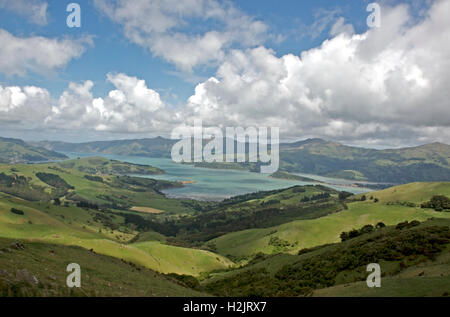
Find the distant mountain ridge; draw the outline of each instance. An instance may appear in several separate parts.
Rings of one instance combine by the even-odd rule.
[[[338,143],[316,138],[289,143],[280,143],[280,170],[292,173],[307,173],[363,181],[385,182],[398,184],[416,181],[450,181],[450,146],[442,143],[434,143],[413,147],[379,150],[349,146]],[[53,151],[72,152],[82,152],[131,156],[157,157],[170,158],[170,152],[173,144],[178,141],[161,137],[154,138],[106,141],[78,143],[56,142],[48,141],[38,142],[33,144]],[[244,167],[250,170],[259,170],[257,163],[236,163],[236,167]],[[211,163],[211,167],[220,167],[220,164]]]
[[[21,163],[38,162],[56,160],[66,159],[68,157],[66,155],[50,150],[41,147],[35,146],[28,144],[22,140],[13,138],[6,138],[0,137],[0,163]]]
[[[178,141],[159,137],[154,138],[134,139],[104,141],[98,141],[78,143],[74,143],[55,141],[47,141],[35,142],[32,144],[54,151],[71,152],[109,154],[129,156],[161,157],[170,158],[171,147]]]
[[[450,181],[450,146],[442,143],[434,143],[413,147],[380,150],[354,147],[344,145],[319,139],[310,139],[299,142],[280,144],[280,169],[290,172],[305,172],[328,176],[359,180],[365,180],[381,182],[404,183],[415,181]]]

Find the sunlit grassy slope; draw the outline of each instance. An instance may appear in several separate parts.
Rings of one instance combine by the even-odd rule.
[[[11,248],[11,244],[17,240],[0,238],[0,250],[10,250],[0,252],[0,296],[162,296],[204,296],[205,294],[192,290],[156,272],[124,262],[119,259],[98,254],[79,247],[67,246],[37,242],[20,241],[24,246],[23,250]],[[69,263],[76,263],[80,265],[81,271],[81,288],[69,289],[66,285],[66,279],[68,275],[66,268]],[[16,272],[24,270],[36,277],[39,284],[28,283],[18,276]]]
[[[311,296],[448,296],[450,292],[450,262],[449,229],[450,219],[436,218],[411,227],[401,229],[394,226],[378,229],[341,243],[329,244],[302,251],[298,255],[282,253],[257,257],[247,265],[237,269],[214,273],[202,281],[202,285],[212,294],[227,296],[247,296],[251,295],[270,296]],[[380,263],[381,271],[381,288],[368,288],[365,280],[369,274],[366,270],[367,263]]]
[[[17,195],[0,193],[0,237],[78,246],[129,261],[166,273],[172,272],[182,274],[199,275],[201,272],[225,268],[232,264],[229,260],[208,251],[166,245],[161,242],[135,245],[127,243],[136,236],[138,232],[124,222],[123,210],[106,212],[76,207],[67,197],[71,195],[101,206],[109,206],[113,203],[123,206],[142,206],[163,209],[167,215],[190,212],[190,208],[183,205],[181,201],[167,198],[158,191],[159,186],[172,185],[157,181],[153,184],[138,186],[132,182],[124,183],[113,174],[130,173],[157,173],[161,171],[150,167],[112,161],[102,158],[87,158],[53,163],[27,165],[29,164],[0,165],[0,174],[26,179],[26,185],[18,188]],[[73,187],[60,197],[62,206],[55,205],[45,194],[53,194],[55,190],[61,190],[45,182],[35,174],[44,173],[56,175]],[[27,192],[30,188],[46,199],[37,201],[28,201],[19,197],[27,198]],[[25,213],[20,215],[11,212],[12,207]],[[89,179],[89,175],[97,177],[99,181]],[[8,184],[4,184],[4,189],[9,190]],[[69,205],[63,205],[68,199]],[[103,220],[107,216],[107,223]]]
[[[405,202],[412,202],[417,203],[425,201],[438,194],[450,195],[450,182],[441,183],[414,183],[394,187],[384,190],[370,193],[365,195],[380,199],[377,203],[370,199],[348,203],[348,209],[316,219],[306,220],[299,220],[268,228],[260,229],[251,229],[227,234],[211,241],[217,248],[217,252],[223,255],[244,256],[260,252],[269,253],[277,252],[276,247],[269,244],[271,237],[277,237],[295,245],[285,251],[293,253],[301,249],[339,241],[339,236],[341,232],[360,228],[368,223],[374,225],[380,222],[391,225],[407,220],[416,220],[423,221],[432,217],[439,217],[450,218],[450,213],[444,212],[436,212],[430,209],[422,209],[418,207],[410,207],[399,204]],[[388,202],[395,203],[387,205]]]
[[[35,186],[38,191],[41,190],[48,194],[55,190],[52,186],[44,182],[35,175],[40,172],[57,175],[75,189],[69,189],[68,194],[75,194],[78,196],[97,204],[110,204],[113,202],[124,205],[149,207],[163,210],[170,213],[187,212],[192,210],[182,205],[180,201],[167,199],[162,195],[154,190],[150,189],[146,191],[135,191],[132,185],[124,186],[117,185],[116,175],[129,174],[141,174],[150,175],[163,173],[163,171],[154,167],[114,161],[99,157],[90,157],[53,163],[37,164],[18,164],[12,165],[0,164],[0,174],[22,176],[26,177],[29,185]],[[158,181],[155,189],[161,188],[161,186],[179,186],[178,184],[162,181]],[[101,177],[102,181],[91,181],[85,177],[94,176]]]
[[[94,220],[90,213],[80,208],[74,207],[60,207],[45,205],[39,206],[38,203],[20,202],[16,199],[3,197],[0,201],[0,237],[10,238],[78,246],[93,250],[99,253],[130,261],[164,273],[172,272],[182,274],[199,275],[201,272],[225,268],[233,263],[222,257],[207,251],[165,245],[159,242],[149,242],[133,244],[124,243],[135,235],[129,232],[129,234],[116,230],[107,230]],[[13,207],[24,211],[24,215],[17,215],[9,211]]]

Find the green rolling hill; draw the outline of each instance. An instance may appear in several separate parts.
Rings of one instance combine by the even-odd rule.
[[[21,140],[17,139],[9,138],[4,138],[0,137],[0,163],[16,163],[33,162],[37,162],[66,159],[68,157],[63,154],[50,150],[41,147],[35,146],[30,145]]]
[[[178,281],[146,268],[114,257],[105,256],[82,248],[41,242],[19,241],[10,239],[0,238],[0,296],[38,296],[42,297],[87,296],[151,296],[166,297],[203,296],[207,294],[190,289]],[[81,288],[68,289],[66,283],[67,273],[66,268],[69,263],[76,263],[80,265],[81,271]]]
[[[111,173],[138,170],[142,173],[152,174],[162,172],[151,167],[113,161],[101,158],[87,158],[44,164],[32,164],[0,165],[0,195],[0,237],[65,245],[80,246],[86,249],[92,249],[99,253],[130,261],[136,264],[165,273],[173,273],[197,275],[205,271],[226,268],[233,263],[225,258],[207,251],[168,245],[160,242],[132,242],[134,237],[141,231],[150,230],[153,226],[158,228],[158,218],[193,213],[192,209],[179,200],[168,199],[158,190],[172,186],[182,186],[177,183],[117,175]],[[141,206],[160,210],[161,214],[140,213],[129,210],[134,206]]]
[[[393,225],[403,221],[409,221],[413,220],[424,221],[433,217],[441,217],[450,218],[450,212],[437,212],[431,209],[420,209],[420,203],[427,201],[434,195],[445,195],[450,196],[450,183],[446,182],[439,183],[415,183],[397,186],[365,195],[369,197],[365,201],[361,201],[361,195],[349,198],[346,209],[314,219],[297,220],[266,228],[254,228],[225,234],[208,242],[214,245],[217,252],[226,256],[242,257],[263,252],[268,254],[280,252],[280,249],[293,254],[301,249],[340,241],[340,233],[361,227],[367,224],[376,225],[379,221],[389,225]],[[376,197],[379,201],[375,202]]]
[[[221,202],[209,202],[168,198],[159,190],[183,184],[126,175],[132,174],[153,175],[165,172],[157,168],[95,157],[38,164],[0,164],[0,290],[0,294],[7,296],[196,296],[212,295],[227,296],[354,296],[358,293],[365,296],[400,296],[445,295],[449,275],[449,224],[448,199],[450,192],[450,182],[411,183],[359,195],[336,191],[320,184],[293,187],[232,197]],[[81,291],[70,291],[64,286],[65,266],[70,262],[79,263],[86,271],[88,286]],[[385,292],[367,290],[364,286],[366,261],[380,261],[383,267]],[[40,280],[38,285],[30,284],[30,275]],[[430,204],[438,196],[442,206]],[[17,242],[26,246],[17,248]]]
[[[260,255],[251,262],[241,268],[212,274],[201,283],[205,289],[212,294],[222,296],[389,296],[448,296],[450,281],[450,219],[434,219],[421,223],[412,222],[402,226],[394,226],[377,229],[341,243],[329,244],[310,249],[305,249],[295,254]],[[379,263],[382,271],[381,288],[368,288],[365,281],[368,275],[365,267],[370,263]]]

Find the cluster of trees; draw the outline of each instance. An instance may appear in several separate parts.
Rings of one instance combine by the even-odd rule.
[[[14,208],[11,208],[10,211],[11,212],[18,215],[24,215],[24,211]]]
[[[60,175],[49,173],[39,172],[35,174],[37,178],[38,178],[43,182],[53,187],[67,190],[70,189],[74,189],[74,187],[70,185],[63,179],[59,176]]]
[[[385,224],[382,222],[378,222],[375,227],[373,225],[369,224],[364,226],[358,230],[359,229],[352,229],[351,231],[347,232],[341,232],[340,237],[342,242],[355,238],[366,233],[368,233],[372,232],[376,229],[380,229],[385,227]]]
[[[211,209],[217,205],[218,204],[214,202],[204,201],[200,201],[188,199],[186,199],[181,201],[181,205],[185,207],[190,208],[196,211],[202,212],[211,210]]]
[[[99,210],[99,208],[98,204],[93,203],[86,201],[78,201],[76,204],[77,207],[84,208],[88,209]]]
[[[91,181],[99,182],[103,183],[103,178],[99,176],[86,175],[83,177]]]
[[[349,241],[344,244],[339,244],[331,246],[321,246],[325,250],[310,256],[301,255],[295,263],[286,265],[274,274],[263,268],[256,269],[251,267],[241,273],[213,281],[206,286],[207,290],[214,295],[238,297],[244,296],[262,296],[266,297],[281,296],[295,296],[308,295],[315,289],[333,286],[339,283],[346,282],[344,272],[349,272],[349,282],[367,279],[365,267],[368,263],[377,263],[381,261],[400,263],[403,269],[416,263],[419,256],[428,259],[433,259],[447,247],[450,237],[450,229],[446,226],[425,226],[400,230],[381,230],[378,235],[363,240]],[[398,271],[384,271],[386,275],[394,274]]]
[[[280,238],[276,236],[272,236],[274,237],[271,237],[268,244],[271,246],[275,247],[275,251],[277,252],[281,252],[291,247],[293,247],[297,244],[295,243],[290,243],[290,242]]]
[[[339,200],[344,200],[349,197],[353,195],[352,193],[344,191],[340,191],[338,196]]]
[[[271,200],[261,202],[261,206],[265,206],[279,204],[280,202],[280,200],[274,199],[269,199]]]
[[[420,222],[416,220],[414,220],[410,222],[406,221],[399,223],[396,225],[396,229],[399,230],[405,229],[409,229],[416,226],[420,225]]]
[[[113,217],[115,216],[113,215],[108,215],[104,213],[96,213],[93,218],[94,220],[94,221],[102,223],[105,227],[109,228],[112,230],[117,230],[119,227],[119,225],[113,222],[112,216]]]
[[[321,193],[314,195],[310,196],[312,197],[307,196],[303,197],[300,201],[301,202],[306,202],[313,201],[321,199],[326,199],[331,197],[329,193],[327,192],[323,192],[325,193]]]
[[[450,210],[450,199],[447,197],[443,195],[436,195],[431,198],[431,200],[422,204],[421,203],[421,208],[431,208],[435,210],[435,211],[439,211]]]
[[[158,180],[146,178],[139,177],[125,176],[116,176],[111,184],[113,186],[118,188],[131,190],[137,192],[144,192],[148,190],[153,190],[158,193],[163,194],[159,191],[168,188],[177,187],[181,187],[182,185],[181,183],[168,181],[164,180]]]
[[[13,185],[20,184],[27,184],[27,180],[24,176],[20,176],[15,174],[11,175],[7,175],[4,173],[0,173],[0,184],[8,187],[12,187]]]
[[[40,186],[31,185],[26,177],[14,174],[10,175],[6,175],[5,173],[0,173],[0,191],[23,199],[29,201],[50,201],[53,197],[57,197],[59,195],[59,191],[57,190],[52,191],[50,194],[46,192],[44,188]]]
[[[267,196],[277,194],[287,189],[277,189],[279,190],[265,191],[251,193],[235,196],[225,199],[217,205],[220,207],[224,207],[230,205],[232,205],[250,200],[261,199]],[[293,187],[293,191],[295,192],[296,188],[298,188],[303,190],[304,193],[305,189],[301,187]]]

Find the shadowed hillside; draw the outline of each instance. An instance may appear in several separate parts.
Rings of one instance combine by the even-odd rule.
[[[5,138],[0,137],[0,163],[15,163],[34,162],[38,162],[56,160],[66,159],[68,157],[66,155],[59,153],[40,147],[36,146],[32,146],[19,139]]]

